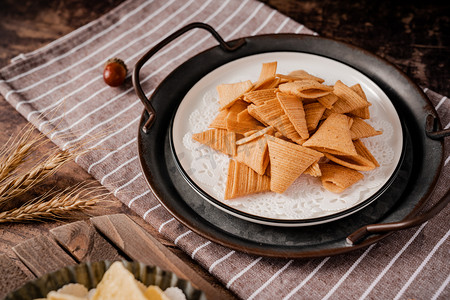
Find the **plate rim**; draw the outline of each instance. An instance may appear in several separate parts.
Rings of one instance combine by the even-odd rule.
[[[392,232],[376,235],[371,235],[359,243],[351,246],[329,248],[307,251],[303,251],[296,246],[292,247],[288,246],[282,249],[267,249],[266,245],[255,246],[251,248],[246,247],[236,244],[239,238],[234,237],[234,241],[225,240],[216,236],[212,233],[210,228],[206,227],[207,232],[201,230],[195,227],[195,223],[203,224],[201,222],[187,218],[182,215],[172,211],[170,206],[165,203],[164,199],[164,195],[160,195],[158,190],[153,184],[152,179],[152,175],[146,167],[143,155],[143,133],[141,128],[148,116],[144,108],[140,121],[138,131],[138,142],[140,165],[146,181],[152,193],[171,215],[181,223],[201,236],[224,246],[251,254],[260,255],[268,257],[282,257],[303,258],[320,257],[345,253],[366,247],[390,235]],[[340,47],[344,47],[349,51],[357,51],[362,55],[378,62],[385,68],[389,68],[399,75],[402,81],[406,81],[407,86],[413,89],[426,105],[414,103],[413,109],[424,111],[437,117],[435,110],[431,103],[422,90],[405,74],[396,66],[380,57],[365,50],[350,44],[332,39],[316,36],[297,34],[265,34],[245,38],[246,42],[253,42],[258,39],[267,37],[276,39],[281,38],[290,40],[289,43],[298,39],[315,40],[322,40],[329,43],[335,43]],[[425,192],[420,193],[421,198],[414,202],[415,205],[413,209],[409,210],[402,220],[415,216],[418,212],[425,204],[428,197],[432,193],[438,178],[443,162],[443,150],[444,146],[443,141],[433,141],[433,144],[423,146],[433,147],[440,152],[439,161],[435,161],[435,173],[428,184]],[[163,83],[171,79],[172,75],[178,68],[177,68],[158,85],[154,92],[155,95]],[[199,53],[184,63],[218,47],[220,46],[216,46]],[[358,67],[352,66],[355,68],[376,82],[379,81],[373,79],[373,75],[367,74]],[[310,50],[303,52],[312,53],[316,53]],[[412,103],[408,103],[408,109]],[[346,64],[348,64],[344,61],[340,61]],[[412,113],[416,114],[416,110]],[[328,55],[322,55],[328,57]]]

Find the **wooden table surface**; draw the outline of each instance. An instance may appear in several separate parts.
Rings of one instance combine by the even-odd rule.
[[[304,1],[286,0],[262,0],[268,5],[287,15],[323,36],[347,42],[365,49],[382,57],[395,64],[418,84],[445,95],[450,95],[449,75],[450,65],[450,37],[450,6],[433,1],[360,1],[308,0]],[[12,58],[19,54],[35,50],[97,18],[122,2],[122,0],[94,1],[82,0],[26,1],[4,0],[0,2],[0,67],[7,65]],[[45,223],[11,224],[0,224],[0,257],[5,257],[16,263],[24,274],[32,278],[33,274],[19,259],[13,248],[37,236],[50,236],[50,230],[61,227],[65,222],[49,222]],[[128,216],[164,245],[165,255],[173,254],[212,285],[220,295],[231,297],[211,276],[174,245],[165,239],[138,216],[112,196],[110,202],[96,206],[92,213],[95,217],[120,213]],[[18,200],[25,201],[30,197],[42,194],[54,186],[64,188],[85,180],[92,179],[90,175],[74,163],[69,163],[54,176],[47,180],[32,192]],[[4,143],[26,125],[27,121],[18,113],[0,95],[0,144]],[[0,298],[17,286],[11,285],[5,286],[0,283]],[[43,145],[36,154],[47,152],[51,145]],[[90,224],[88,220],[81,221]]]

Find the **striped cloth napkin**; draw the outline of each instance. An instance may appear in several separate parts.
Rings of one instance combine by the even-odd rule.
[[[133,66],[143,53],[174,31],[186,24],[197,21],[211,24],[225,40],[266,33],[292,33],[315,34],[310,30],[256,0],[227,0],[223,1],[203,0],[176,1],[172,0],[129,0],[102,17],[38,50],[18,57],[0,72],[0,91],[8,102],[39,129],[49,133],[51,140],[63,149],[92,135],[103,133],[93,146],[100,149],[78,158],[77,162],[127,205],[215,276],[241,299],[363,299],[367,298],[388,299],[450,299],[449,215],[449,208],[421,226],[392,235],[365,249],[338,256],[313,259],[277,259],[253,256],[228,249],[205,239],[189,230],[173,218],[152,195],[140,170],[136,144],[138,123],[143,107],[129,82],[118,89],[105,86],[102,77],[103,64],[110,57],[121,57],[128,66]],[[216,45],[216,41],[202,30],[195,30],[181,37],[162,50],[142,69],[143,89],[149,93],[176,67],[199,52]],[[425,88],[426,93],[434,104],[445,127],[450,127],[450,100]],[[440,177],[439,188],[432,203],[442,196],[450,179],[450,159],[447,152],[444,170]]]

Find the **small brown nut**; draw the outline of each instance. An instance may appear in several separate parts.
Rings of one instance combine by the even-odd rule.
[[[126,65],[123,61],[123,60],[116,58],[112,58],[107,61],[104,67],[103,76],[104,82],[110,86],[115,87],[116,87],[121,85],[124,81],[126,77],[127,73],[127,69]]]

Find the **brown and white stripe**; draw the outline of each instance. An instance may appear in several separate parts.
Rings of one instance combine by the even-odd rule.
[[[368,298],[393,299],[449,299],[450,270],[448,208],[431,220],[419,227],[397,233],[368,248],[340,256],[299,260],[264,258],[241,253],[216,244],[203,238],[177,222],[151,194],[139,167],[136,145],[137,125],[142,109],[129,81],[121,88],[113,89],[105,87],[101,75],[103,63],[109,58],[115,56],[123,58],[129,66],[133,65],[145,51],[182,26],[195,21],[208,23],[214,27],[225,40],[256,34],[285,32],[315,34],[310,30],[255,0],[192,0],[182,1],[142,0],[134,1],[128,0],[101,18],[42,48],[19,57],[10,65],[0,71],[0,91],[15,108],[39,129],[49,133],[50,138],[62,149],[87,136],[107,132],[93,146],[100,150],[78,157],[76,161],[132,209],[220,280],[228,288],[244,299],[364,299]],[[143,88],[150,93],[164,77],[185,60],[216,44],[209,36],[200,30],[194,30],[179,38],[154,56],[141,72]],[[436,108],[445,128],[450,128],[450,103],[448,98],[423,89]],[[446,151],[446,161],[433,202],[442,196],[450,179],[450,156]]]

